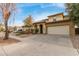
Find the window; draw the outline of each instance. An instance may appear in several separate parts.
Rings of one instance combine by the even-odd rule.
[[[56,22],[56,17],[55,18],[54,16],[53,21]]]

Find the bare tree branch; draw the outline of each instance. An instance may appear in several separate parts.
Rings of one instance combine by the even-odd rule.
[[[8,39],[8,33],[9,35],[8,30],[8,21],[11,16],[14,10],[15,12],[16,9],[15,4],[11,3],[0,3],[0,10],[3,20],[4,18],[5,30],[5,38],[3,39]]]

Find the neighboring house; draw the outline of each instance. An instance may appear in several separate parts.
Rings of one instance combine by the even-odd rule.
[[[23,27],[21,26],[16,26],[15,25],[16,29],[15,31],[22,30],[23,30]]]
[[[22,26],[8,26],[8,30],[12,32],[20,30],[23,30]]]
[[[5,27],[4,24],[0,24],[0,31],[5,31]],[[8,31],[13,31],[13,27],[12,26],[8,26]]]
[[[40,31],[37,32],[43,34],[48,34],[61,35],[70,35],[71,36],[75,34],[75,30],[74,25],[68,18],[66,15],[65,17],[63,13],[59,13],[57,14],[56,14],[48,16],[48,19],[45,19],[38,22],[33,23],[35,30],[36,28]]]
[[[0,32],[4,30],[4,25],[2,24],[0,24]]]
[[[8,26],[8,31],[13,32],[14,31],[14,27],[12,26]]]

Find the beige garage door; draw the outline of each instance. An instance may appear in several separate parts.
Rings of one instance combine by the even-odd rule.
[[[48,27],[48,34],[56,34],[65,35],[69,35],[69,26],[56,26],[54,27]]]

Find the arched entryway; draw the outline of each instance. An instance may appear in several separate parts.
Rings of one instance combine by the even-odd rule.
[[[40,34],[43,34],[43,25],[40,25]]]

